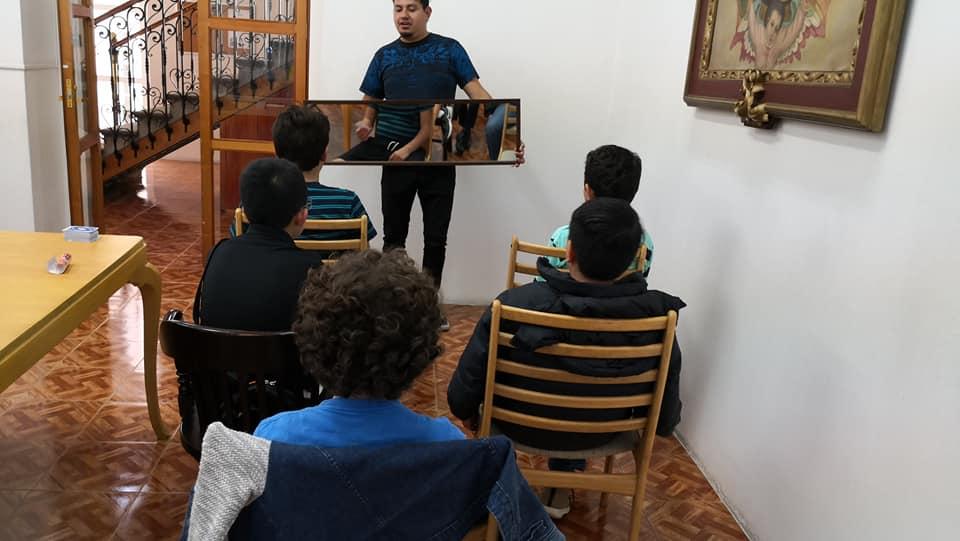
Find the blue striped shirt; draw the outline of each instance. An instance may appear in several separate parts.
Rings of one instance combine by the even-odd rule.
[[[307,182],[307,188],[310,207],[308,214],[308,219],[326,219],[330,220],[359,218],[364,215],[368,215],[368,240],[376,237],[377,231],[361,201],[355,192],[346,189],[326,186],[316,182]],[[306,231],[298,238],[306,240],[341,240],[359,238],[359,231],[350,231]]]

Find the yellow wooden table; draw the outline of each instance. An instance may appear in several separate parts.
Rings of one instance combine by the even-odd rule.
[[[161,419],[158,400],[156,363],[161,287],[160,273],[147,261],[146,247],[141,237],[105,235],[93,243],[65,242],[62,233],[36,233],[0,232],[0,393],[107,301],[112,294],[126,283],[132,283],[140,289],[143,306],[144,330],[144,376],[147,405],[151,422],[158,439],[166,439],[168,435]],[[63,275],[49,274],[46,269],[49,258],[65,252],[72,254],[71,268]]]

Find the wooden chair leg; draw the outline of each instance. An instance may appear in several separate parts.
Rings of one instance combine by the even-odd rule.
[[[614,459],[616,455],[608,455],[605,460],[604,473],[609,475],[613,473]],[[600,498],[600,506],[606,506],[608,498],[608,492],[602,492]]]

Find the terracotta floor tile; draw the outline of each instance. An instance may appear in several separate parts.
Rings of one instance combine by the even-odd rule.
[[[0,522],[6,525],[8,520],[14,516],[26,492],[27,491],[12,491],[0,490]],[[0,528],[0,539],[4,539],[4,532],[6,528]]]
[[[153,248],[148,246],[148,261],[161,270],[163,270],[180,256],[181,251],[172,252],[162,251],[158,251]]]
[[[149,419],[146,403],[128,403],[110,402],[103,407],[79,436],[81,440],[124,442],[142,442],[151,443],[156,441],[156,437]],[[171,409],[170,404],[161,403],[161,414],[167,426],[171,430],[176,427],[179,422],[179,413],[175,408]]]
[[[140,342],[117,341],[113,342],[107,340],[94,340],[82,343],[67,356],[62,362],[62,366],[69,366],[87,368],[105,368],[120,372],[125,367],[130,370],[140,363],[143,357],[143,346]]]
[[[68,365],[50,371],[36,386],[42,395],[49,400],[83,401],[87,400],[100,401],[109,399],[114,393],[114,388],[132,372],[132,368],[116,370],[110,368],[82,367]]]
[[[61,400],[50,400],[48,401],[25,402],[5,411],[0,417],[0,438],[23,439],[38,441],[63,441],[77,436],[103,405],[99,402],[73,402]]]
[[[115,539],[126,541],[138,541],[146,539],[157,540],[174,540],[179,539],[183,521],[189,501],[189,494],[183,493],[154,493],[144,492],[137,497],[116,531]]]
[[[645,511],[651,524],[661,538],[665,540],[708,539],[747,539],[737,524],[721,502],[712,502],[676,500],[652,500],[648,499],[645,506]]]
[[[8,521],[8,528],[2,529],[0,535],[10,539],[60,539],[79,540],[108,538],[120,523],[122,517],[135,498],[135,494],[55,491],[31,491],[24,496],[15,517]]]
[[[0,491],[21,490],[26,490],[34,488],[38,481],[52,468],[67,447],[64,443],[51,441],[21,440],[0,438]]]
[[[117,402],[145,402],[145,392],[143,368],[141,363],[116,385],[113,400]],[[178,394],[178,384],[176,371],[167,369],[161,369],[158,362],[158,393],[161,401],[176,401]]]
[[[162,299],[172,300],[175,299],[192,301],[195,296],[197,285],[196,283],[162,283]]]
[[[148,484],[144,487],[144,491],[157,492],[190,492],[196,480],[199,466],[198,462],[184,450],[177,435],[166,446],[152,474]]]
[[[159,443],[150,443],[138,444],[134,443],[92,442],[81,441],[71,445],[37,487],[41,489],[76,490],[103,492],[137,492],[149,481],[151,473],[158,460],[165,444]]]

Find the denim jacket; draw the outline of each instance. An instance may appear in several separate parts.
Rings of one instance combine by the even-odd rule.
[[[488,510],[496,517],[503,539],[522,541],[552,541],[564,539],[518,470],[511,442],[505,438],[402,445],[384,448],[349,448],[325,449],[276,443],[231,430],[215,422],[205,434],[200,471],[183,532],[183,539],[224,539],[228,530],[230,539],[282,539],[461,540],[469,530],[486,520]]]

